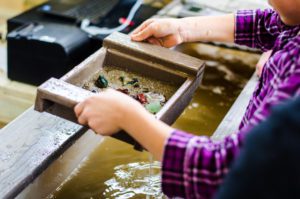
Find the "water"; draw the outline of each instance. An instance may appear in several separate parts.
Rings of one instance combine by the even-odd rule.
[[[160,163],[156,161],[154,162],[136,162],[123,165],[118,165],[120,166],[115,167],[115,172],[114,177],[104,182],[107,187],[102,195],[106,198],[129,198],[134,197],[139,198],[143,197],[152,198],[162,198],[164,197],[161,192],[160,183],[161,179],[160,174]]]
[[[0,122],[0,129],[4,127],[5,125],[5,124]]]
[[[132,146],[111,138],[107,138],[79,167],[70,178],[65,181],[49,198],[61,199],[72,198],[80,199],[91,198],[95,199],[106,198],[130,198],[134,199],[138,198],[165,198],[161,193],[160,182],[160,163],[154,160],[152,164],[152,159],[147,152],[138,152],[134,150]],[[247,81],[253,72],[253,69],[251,69],[240,62],[231,65],[213,61],[209,61],[206,68],[204,78],[202,85],[198,88],[192,101],[181,116],[173,126],[179,128],[197,135],[211,135],[225,115]],[[182,45],[179,50],[190,54],[197,57],[203,58],[193,44]],[[226,63],[231,62],[227,60],[222,60]],[[229,55],[227,59],[231,59]]]
[[[152,159],[147,152],[140,152],[133,150],[132,146],[111,138],[107,138],[88,158],[79,168],[74,171],[72,176],[71,176],[52,194],[48,198],[52,199],[57,198],[74,198],[78,199],[93,198],[97,199],[104,198],[145,198],[147,197],[151,199],[162,198],[165,197],[161,194],[160,181],[160,162],[154,160],[151,164]]]
[[[151,187],[153,180],[152,181],[153,173],[153,155],[149,153],[149,175],[148,179],[149,177],[148,186],[148,190],[151,190],[152,189],[152,185]],[[149,194],[148,196],[147,194],[147,199],[150,198]],[[160,193],[160,190],[159,191]]]

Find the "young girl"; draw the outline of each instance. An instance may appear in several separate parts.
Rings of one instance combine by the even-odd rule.
[[[300,37],[298,33],[300,29],[300,0],[269,0],[270,4],[274,7],[274,10],[250,10],[238,11],[236,15],[231,15],[211,17],[195,17],[179,19],[151,19],[146,21],[132,33],[132,40],[139,41],[146,40],[152,44],[171,47],[184,42],[201,41],[210,41],[233,42],[266,51],[272,50],[271,56],[264,66],[260,80],[249,104],[238,131],[219,142],[215,142],[204,136],[195,136],[175,129],[157,120],[136,101],[122,93],[109,89],[78,104],[75,108],[79,123],[90,126],[96,132],[102,135],[110,135],[122,129],[126,131],[158,159],[162,161],[162,188],[164,193],[170,197],[176,196],[186,198],[211,198],[227,173],[231,162],[239,154],[239,149],[243,144],[246,135],[252,127],[264,120],[269,114],[270,108],[290,98],[300,95]]]

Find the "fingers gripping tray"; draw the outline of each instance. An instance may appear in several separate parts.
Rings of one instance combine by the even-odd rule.
[[[194,93],[201,81],[204,70],[204,62],[193,57],[172,50],[142,42],[135,42],[131,41],[129,36],[119,33],[113,33],[104,40],[103,47],[60,79],[51,78],[40,86],[38,88],[35,106],[35,110],[42,112],[45,111],[77,123],[73,109],[76,104],[90,96],[94,95],[107,87],[113,88],[130,96],[137,100],[150,112],[154,114],[156,118],[168,124],[172,124],[180,115],[191,100]],[[124,132],[118,132],[113,136],[119,139],[126,142],[137,146],[135,142],[129,135]]]

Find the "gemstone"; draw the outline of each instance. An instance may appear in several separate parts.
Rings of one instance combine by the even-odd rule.
[[[164,95],[157,93],[151,92],[147,92],[149,93],[145,93],[147,100],[149,103],[158,101],[158,102],[162,103],[162,104],[166,102],[166,97],[165,99]]]
[[[137,78],[132,78],[132,80],[126,83],[130,85],[134,85],[139,82]]]
[[[100,75],[97,80],[96,79],[95,85],[100,88],[107,88],[108,86],[108,82],[106,78],[104,76]]]
[[[155,101],[157,102],[152,102],[146,105],[145,107],[150,113],[155,114],[161,109],[161,105],[159,101]]]
[[[137,98],[139,102],[143,104],[147,103],[147,100],[144,94],[142,93],[141,93],[137,95]]]

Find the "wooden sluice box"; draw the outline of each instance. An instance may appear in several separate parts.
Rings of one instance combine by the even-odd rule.
[[[42,112],[45,111],[69,120],[75,122],[77,122],[73,109],[76,104],[86,98],[93,95],[108,86],[127,94],[137,99],[151,112],[155,114],[156,118],[170,125],[177,119],[191,100],[194,93],[201,81],[204,70],[204,62],[198,59],[179,52],[142,42],[135,42],[131,41],[129,36],[119,33],[115,33],[105,38],[102,48],[68,73],[60,79],[53,78],[38,87],[35,106],[35,110]],[[134,145],[137,149],[141,147],[125,132],[119,132],[113,136],[121,140]]]

